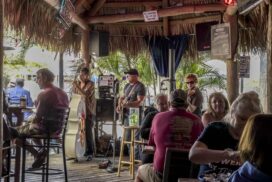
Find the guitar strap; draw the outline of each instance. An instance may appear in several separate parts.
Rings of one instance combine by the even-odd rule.
[[[133,86],[131,90],[130,89],[128,96],[125,97],[124,100],[129,99],[129,98],[132,94],[138,84],[138,82],[134,85]],[[121,113],[121,118],[120,116],[121,120],[122,126],[124,123],[124,112],[125,112],[123,107],[122,106]]]
[[[128,99],[132,94],[134,90],[138,84],[138,82],[134,85],[133,86],[129,93],[127,97],[123,98],[125,99]]]

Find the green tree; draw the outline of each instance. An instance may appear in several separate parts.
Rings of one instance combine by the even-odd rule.
[[[141,80],[146,86],[150,86],[152,85],[155,78],[156,78],[152,67],[150,63],[151,63],[150,58],[147,53],[142,53],[135,57],[131,57],[127,55],[122,54],[121,52],[117,51],[118,52],[111,53],[109,56],[98,59],[96,63],[101,72],[106,72],[113,73],[118,79],[122,79],[124,75],[124,71],[125,71],[131,68],[135,68],[138,69],[140,76]]]
[[[42,65],[35,61],[26,61],[25,58],[26,53],[28,50],[30,48],[34,45],[29,42],[30,41],[22,41],[20,45],[21,48],[17,55],[12,55],[14,54],[8,55],[4,55],[4,78],[4,85],[5,87],[8,83],[11,77],[15,77],[19,76],[20,72],[20,71],[24,70],[27,72],[31,72],[33,68],[38,68],[42,67]]]
[[[176,73],[177,87],[177,88],[181,88],[186,89],[186,84],[184,84],[184,80],[185,76],[189,73],[193,73],[197,74],[199,79],[198,84],[199,88],[202,90],[206,88],[207,87],[212,87],[222,89],[226,89],[226,80],[225,76],[221,74],[211,66],[210,66],[205,63],[207,59],[203,59],[203,56],[202,58],[196,61],[184,60],[183,59]]]

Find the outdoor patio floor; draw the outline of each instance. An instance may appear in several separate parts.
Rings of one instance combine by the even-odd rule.
[[[98,167],[98,163],[107,158],[100,157],[96,157],[89,161],[74,162],[74,160],[68,160],[67,162],[68,174],[68,178],[69,182],[108,182],[106,181],[113,182],[117,182],[121,181],[121,182],[125,181],[132,182],[132,176],[129,175],[129,172],[128,167],[122,167],[122,171],[121,172],[120,177],[117,177],[116,173],[110,173],[105,170],[107,169],[99,169]],[[62,158],[60,154],[54,154],[50,155],[50,168],[58,168],[63,169],[62,164]],[[41,175],[27,174],[26,173],[26,177],[25,182],[37,182],[42,181],[41,179]],[[52,182],[64,182],[64,176],[65,175],[62,174],[58,175],[53,175],[49,177],[49,181]],[[29,167],[33,161],[33,157],[29,156],[27,158],[27,162],[26,166]],[[116,164],[116,168],[118,165],[118,158],[116,158]],[[13,176],[10,181],[14,181],[14,180]],[[112,157],[109,158],[112,162]],[[13,169],[13,164],[12,167]]]

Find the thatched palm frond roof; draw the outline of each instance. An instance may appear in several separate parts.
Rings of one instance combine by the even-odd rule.
[[[19,35],[39,44],[56,51],[69,51],[78,52],[80,48],[80,32],[79,28],[76,24],[66,32],[64,37],[59,40],[54,37],[58,23],[55,17],[57,10],[50,6],[42,0],[5,0],[5,19],[10,28],[18,32]],[[143,50],[147,49],[146,45],[143,38],[145,36],[164,35],[163,26],[163,18],[160,18],[160,21],[147,23],[142,20],[130,21],[115,23],[101,23],[89,24],[91,30],[104,30],[110,32],[110,50],[118,50],[134,55]],[[267,5],[264,2],[247,15],[239,17],[239,46],[241,51],[260,51],[266,49],[267,13]],[[188,54],[190,56],[197,56],[195,29],[195,24],[207,21],[215,21],[222,22],[223,11],[214,12],[209,12],[185,14],[168,17],[169,35],[187,34],[191,35]],[[104,16],[118,15],[125,16],[128,14],[135,14],[152,9],[160,9],[164,8],[163,1],[153,0],[142,0],[115,0],[106,0],[104,4],[92,18]],[[220,4],[221,0],[169,0],[169,7],[205,6],[212,4]],[[82,4],[81,8],[76,8],[76,11],[83,20],[88,20],[92,9],[98,1],[84,0],[76,0],[74,4]]]
[[[56,10],[41,0],[6,0],[5,3],[5,17],[6,23],[10,29],[15,30],[18,36],[24,38],[41,45],[49,49],[57,51],[71,51],[78,52],[80,48],[80,36],[73,33],[73,29],[71,29],[65,33],[64,37],[61,39],[56,38],[57,30],[58,23],[55,17],[56,13]]]

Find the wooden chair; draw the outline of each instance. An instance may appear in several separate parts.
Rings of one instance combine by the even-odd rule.
[[[188,159],[189,151],[190,150],[186,150],[171,148],[167,148],[166,153],[165,161],[164,165],[163,178],[162,182],[167,182],[178,181],[178,178],[194,178],[197,176],[198,168],[200,166],[190,163],[192,162]]]
[[[47,126],[47,132],[43,135],[35,135],[27,136],[23,137],[23,143],[22,150],[23,148],[22,170],[22,181],[25,181],[25,173],[38,174],[42,175],[42,181],[44,181],[48,182],[49,175],[55,175],[59,174],[64,173],[65,178],[65,182],[69,181],[68,180],[67,171],[66,161],[65,150],[65,136],[68,120],[69,113],[70,109],[68,108],[56,108],[58,109],[54,109],[54,115],[45,117],[43,119]],[[36,148],[45,149],[46,151],[46,161],[43,165],[42,170],[42,172],[36,171],[37,170],[31,171],[25,170],[26,152],[26,148],[27,146],[38,147]],[[53,169],[49,168],[50,154],[49,156],[50,150],[50,148],[61,148],[62,150],[63,164],[63,171],[60,169]],[[49,129],[50,123],[57,123],[55,122],[59,122],[63,124],[61,133],[58,135],[53,134],[49,134],[51,133]],[[43,141],[43,144],[41,145],[30,144],[26,144],[26,139],[39,139]],[[51,140],[54,140],[59,142],[51,142]]]

